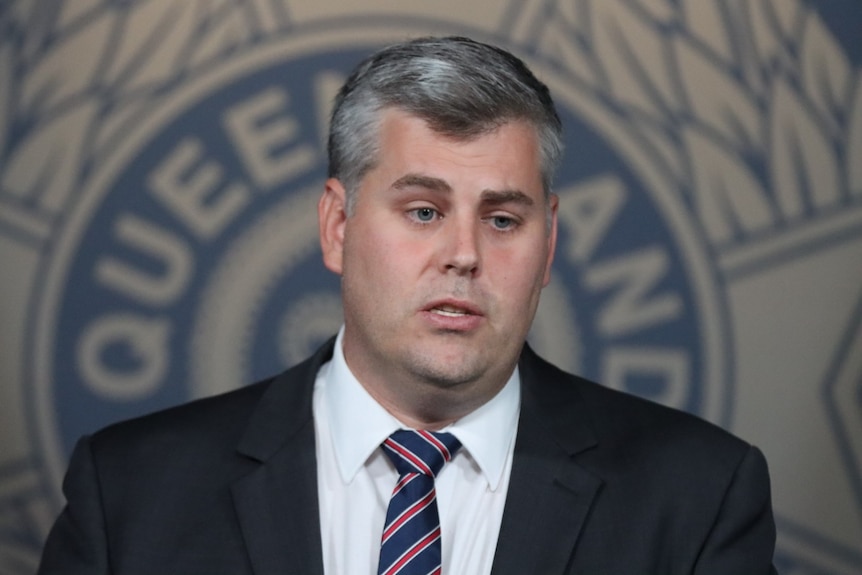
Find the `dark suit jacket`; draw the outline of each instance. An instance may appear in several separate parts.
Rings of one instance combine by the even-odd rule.
[[[613,575],[760,574],[775,572],[771,565],[775,537],[766,464],[759,451],[718,428],[689,415],[601,387],[556,369],[526,348],[520,361],[523,398],[512,473],[493,569],[494,575],[557,574]],[[314,429],[311,406],[313,383],[319,366],[332,355],[332,340],[312,358],[277,377],[236,391],[109,427],[78,442],[63,486],[68,503],[55,525],[44,550],[40,573],[103,574],[281,574],[322,575]]]

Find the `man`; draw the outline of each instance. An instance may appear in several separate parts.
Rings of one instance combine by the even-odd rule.
[[[342,276],[344,326],[313,358],[277,377],[237,391],[110,427],[78,443],[64,486],[68,502],[46,545],[40,573],[257,573],[343,574],[406,573],[430,557],[428,572],[456,574],[745,574],[770,573],[775,536],[766,466],[760,451],[697,418],[615,392],[558,370],[535,355],[524,342],[549,274],[556,242],[557,202],[549,187],[561,153],[561,125],[547,89],[514,55],[464,38],[424,38],[389,47],[361,63],[337,96],[330,132],[330,176],[319,204],[320,236],[325,266]],[[403,548],[389,549],[415,517],[397,507],[414,478],[428,487],[406,507],[430,518],[419,538]],[[403,434],[434,448],[440,467],[425,473],[402,471],[403,458],[425,467]]]

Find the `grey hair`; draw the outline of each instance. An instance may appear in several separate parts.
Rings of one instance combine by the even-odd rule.
[[[550,193],[553,177],[562,156],[562,126],[547,86],[537,79],[523,61],[503,49],[462,37],[425,37],[390,46],[371,55],[357,66],[337,95],[331,118],[328,144],[329,176],[340,180],[347,192],[346,213],[352,214],[360,181],[377,161],[381,112],[388,108],[396,108],[425,120],[436,133],[464,141],[486,134],[511,121],[526,121],[534,127],[539,141],[543,187],[546,195]]]

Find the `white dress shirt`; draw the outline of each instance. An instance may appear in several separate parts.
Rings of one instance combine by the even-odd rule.
[[[342,352],[343,327],[338,336],[332,360],[320,368],[315,383],[313,403],[316,437],[318,482],[324,570],[327,575],[375,575],[377,571],[380,541],[390,496],[398,477],[397,470],[378,446],[395,430],[405,427],[370,396],[349,370]],[[490,401],[445,429],[460,440],[462,447],[436,478],[436,487],[441,526],[443,574],[490,574],[501,523],[511,468],[520,403],[520,380],[517,368],[503,389]]]

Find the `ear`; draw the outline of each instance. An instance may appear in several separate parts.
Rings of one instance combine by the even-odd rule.
[[[326,181],[324,190],[318,204],[319,231],[324,265],[331,271],[340,275],[342,272],[343,258],[344,234],[347,217],[346,208],[346,191],[340,181],[334,178],[330,178]]]
[[[551,213],[551,219],[548,240],[548,253],[543,282],[543,287],[549,284],[551,276],[551,269],[555,253],[557,238],[557,220],[559,199],[556,194],[549,194],[548,200]]]

